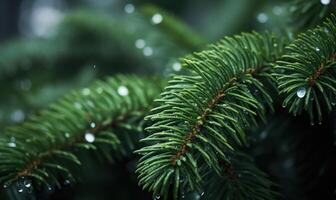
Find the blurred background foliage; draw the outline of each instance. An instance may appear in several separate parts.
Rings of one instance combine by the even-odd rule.
[[[269,30],[291,39],[299,31],[317,22],[313,11],[304,18],[300,18],[300,1],[293,7],[293,1],[273,0],[208,0],[135,0],[131,1],[119,0],[1,0],[0,5],[0,134],[8,126],[22,122],[26,118],[73,89],[85,87],[98,78],[118,73],[138,74],[143,76],[158,75],[166,77],[173,73],[182,73],[179,58],[206,47],[206,44],[217,41],[224,36],[252,30]],[[258,165],[280,184],[280,189],[285,199],[316,199],[317,194],[324,194],[328,200],[332,195],[335,184],[327,184],[328,178],[336,176],[329,166],[335,166],[335,158],[331,158],[335,151],[334,118],[333,114],[324,129],[325,135],[317,140],[313,135],[321,130],[317,126],[308,128],[302,124],[310,123],[308,119],[294,119],[278,106],[279,115],[270,117],[271,124],[254,131],[259,134],[252,135],[255,141],[250,150],[257,160]],[[79,172],[81,181],[80,183],[51,191],[43,191],[35,197],[31,196],[26,199],[143,199],[149,199],[150,195],[138,188],[134,172],[137,159],[129,158],[121,161],[116,164],[104,165],[94,159]],[[9,191],[0,200],[8,196],[15,197],[16,193]],[[326,157],[318,157],[305,162],[315,153]],[[319,170],[322,165],[328,166],[323,171]],[[294,9],[297,16],[290,15]],[[296,132],[305,132],[305,134],[293,134]],[[315,185],[314,191],[310,190]]]

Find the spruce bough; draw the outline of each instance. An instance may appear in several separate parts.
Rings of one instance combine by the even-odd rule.
[[[279,92],[283,106],[296,116],[304,110],[311,120],[321,122],[324,114],[334,110],[336,94],[335,68],[336,64],[336,18],[332,14],[323,24],[298,35],[294,41],[289,41],[272,33],[245,33],[231,37],[227,37],[204,50],[184,58],[182,63],[186,74],[173,76],[164,88],[165,82],[154,78],[142,78],[126,75],[121,75],[98,81],[90,87],[74,92],[54,103],[40,113],[20,125],[8,128],[0,137],[0,183],[6,188],[21,181],[26,188],[62,186],[59,180],[76,181],[72,171],[82,163],[77,151],[92,150],[109,161],[114,162],[117,158],[130,156],[133,152],[141,156],[136,171],[141,188],[151,191],[154,198],[177,199],[188,197],[211,199],[278,199],[279,195],[274,189],[276,185],[265,173],[256,166],[247,149],[250,143],[249,132],[267,121],[267,116],[274,111],[274,101],[278,100],[277,91]]]

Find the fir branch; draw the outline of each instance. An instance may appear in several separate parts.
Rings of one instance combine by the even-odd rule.
[[[53,104],[39,115],[32,118],[21,125],[9,128],[4,134],[0,136],[0,157],[2,161],[0,164],[0,183],[6,187],[13,182],[21,179],[19,178],[30,178],[38,185],[50,185],[54,184],[58,185],[59,175],[64,179],[73,179],[71,171],[73,164],[81,165],[80,159],[73,150],[82,148],[87,149],[92,149],[97,151],[109,160],[116,158],[120,155],[131,152],[138,140],[142,137],[143,123],[143,117],[152,105],[153,99],[157,96],[161,89],[162,85],[160,81],[153,84],[154,80],[137,78],[133,76],[118,76],[109,78],[105,81],[98,81],[92,86],[81,91],[74,92]]]
[[[272,64],[281,54],[284,43],[281,39],[276,38],[271,34],[263,34],[253,33],[232,37],[228,37],[215,45],[210,46],[208,50],[195,54],[193,58],[185,60],[185,64],[191,73],[191,75],[176,76],[169,84],[158,101],[163,104],[153,110],[153,114],[147,117],[153,121],[153,125],[146,129],[153,134],[142,140],[149,145],[137,151],[143,155],[138,166],[139,182],[143,187],[153,191],[154,195],[167,195],[170,185],[173,185],[174,199],[178,198],[180,191],[200,191],[202,186],[202,178],[205,174],[201,174],[199,169],[206,165],[220,175],[221,169],[219,160],[224,160],[230,164],[225,152],[233,150],[237,147],[246,143],[244,129],[257,125],[257,119],[264,119],[266,107],[272,106],[272,100],[262,82],[267,81],[272,82]]]
[[[324,24],[299,35],[297,39],[287,48],[287,52],[277,63],[276,70],[276,74],[279,86],[280,93],[284,95],[283,107],[289,107],[289,111],[295,115],[300,114],[304,109],[308,112],[311,119],[311,123],[313,124],[317,114],[317,121],[322,122],[323,111],[330,112],[335,104],[336,92],[335,72],[336,60],[336,16],[331,16]]]

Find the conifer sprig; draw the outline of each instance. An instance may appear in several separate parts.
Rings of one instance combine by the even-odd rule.
[[[185,60],[185,65],[190,70],[190,75],[177,76],[171,80],[158,101],[162,104],[153,110],[147,118],[153,121],[153,125],[146,129],[153,134],[142,140],[149,145],[137,151],[143,155],[138,166],[139,182],[143,187],[153,191],[154,195],[167,195],[169,188],[173,185],[174,198],[177,199],[181,191],[202,191],[202,178],[204,174],[199,173],[202,167],[207,166],[219,174],[221,173],[220,159],[230,163],[226,152],[233,151],[238,146],[246,144],[246,136],[244,130],[256,125],[258,120],[264,119],[266,107],[272,107],[272,99],[263,83],[272,81],[272,64],[281,54],[285,42],[271,34],[246,33],[235,37],[228,37],[214,45],[210,46],[208,50],[195,54],[194,58]]]
[[[315,121],[322,122],[323,111],[330,112],[336,104],[336,30],[336,18],[333,14],[324,24],[299,35],[297,39],[290,45],[287,48],[286,54],[277,62],[276,73],[280,92],[285,98],[282,105],[289,108],[289,111],[295,115],[300,114],[303,109],[307,111],[313,124]]]
[[[6,187],[13,182],[17,181],[21,178],[33,180],[34,185],[60,185],[58,181],[60,177],[66,180],[73,180],[71,168],[75,165],[81,165],[81,161],[74,150],[83,148],[96,150],[99,154],[105,156],[108,160],[112,160],[124,154],[132,152],[138,141],[143,135],[143,118],[152,105],[153,101],[158,95],[162,87],[162,82],[152,79],[143,79],[132,76],[124,76],[121,75],[109,78],[105,81],[97,81],[93,86],[73,93],[53,104],[47,109],[42,111],[40,115],[33,117],[21,125],[9,128],[5,133],[0,136],[0,183]]]

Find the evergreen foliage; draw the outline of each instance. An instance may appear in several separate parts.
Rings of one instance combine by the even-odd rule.
[[[152,105],[153,100],[158,94],[162,87],[160,83],[153,84],[154,79],[142,79],[131,76],[116,76],[103,81],[98,81],[89,88],[74,92],[55,103],[38,115],[33,117],[22,125],[9,128],[0,138],[1,158],[2,162],[0,164],[1,183],[6,187],[22,178],[28,178],[34,181],[35,185],[46,185],[49,187],[52,185],[62,185],[58,182],[60,175],[63,179],[72,181],[74,179],[71,170],[71,166],[76,165],[82,165],[74,150],[79,148],[90,150],[94,150],[100,155],[105,157],[110,161],[120,156],[128,153],[137,145],[137,141],[142,137],[143,122],[142,118]]]
[[[149,192],[154,199],[271,200],[286,198],[301,199],[330,199],[335,197],[336,182],[328,183],[327,178],[335,179],[336,160],[332,157],[336,150],[335,124],[336,86],[336,16],[332,14],[335,2],[315,0],[293,0],[287,6],[289,13],[294,19],[288,25],[295,25],[289,41],[286,36],[269,32],[254,31],[228,36],[205,47],[206,38],[196,33],[176,17],[154,5],[146,4],[136,11],[133,4],[126,4],[125,13],[100,14],[83,10],[73,12],[65,17],[54,34],[45,39],[39,38],[12,41],[0,48],[0,82],[4,83],[15,77],[24,77],[28,68],[43,78],[34,80],[38,84],[54,76],[63,76],[65,70],[76,84],[68,83],[70,90],[108,74],[119,74],[94,82],[90,86],[72,92],[41,110],[31,115],[23,123],[7,127],[0,135],[0,186],[0,199],[6,191],[16,188],[14,194],[6,198],[13,199],[37,200],[39,192],[54,188],[62,188],[65,183],[75,183],[82,178],[77,172],[90,162],[87,157],[91,155],[101,161],[115,164],[124,159],[134,159],[139,162],[131,167],[127,166],[127,171],[137,176],[137,183],[144,192]],[[83,84],[73,78],[73,74],[85,74],[87,65],[103,65],[102,70],[86,79]],[[287,170],[290,175],[292,185],[282,189],[286,177],[280,173]],[[285,170],[281,171],[274,157],[282,157],[286,160],[282,164]],[[317,189],[333,193],[313,195],[308,191]],[[257,16],[260,23],[265,23],[268,19],[264,12]],[[37,108],[44,107],[35,96],[30,96],[31,101],[35,102]],[[22,101],[28,104],[23,94],[18,94]],[[264,153],[271,157],[264,160],[260,159]],[[0,103],[12,101],[4,96]],[[309,127],[309,119],[312,125],[317,121],[319,126]],[[144,77],[143,69],[147,70],[148,77]],[[128,75],[118,73],[139,74]]]
[[[277,76],[280,93],[285,96],[283,106],[289,108],[289,111],[295,115],[301,113],[302,109],[308,112],[312,122],[316,121],[321,122],[323,114],[322,115],[323,110],[330,112],[335,104],[336,93],[335,71],[336,57],[336,17],[333,16],[322,25],[299,35],[295,41],[290,45],[288,47],[286,53],[277,63]]]
[[[185,60],[185,64],[191,74],[178,76],[171,80],[159,100],[161,105],[153,110],[152,114],[146,117],[153,121],[153,125],[146,129],[153,134],[142,140],[150,144],[136,152],[143,155],[138,167],[139,177],[139,182],[143,187],[153,191],[154,195],[164,195],[168,193],[170,185],[173,184],[174,199],[178,197],[181,192],[189,190],[202,192],[202,174],[200,169],[206,167],[220,174],[221,168],[221,162],[230,163],[227,153],[247,143],[245,130],[258,125],[257,121],[265,119],[266,107],[272,107],[272,100],[263,82],[274,83],[271,75],[273,63],[282,53],[284,42],[271,34],[246,33],[238,36],[225,38],[216,45],[210,46],[208,50],[194,54],[194,58]]]

